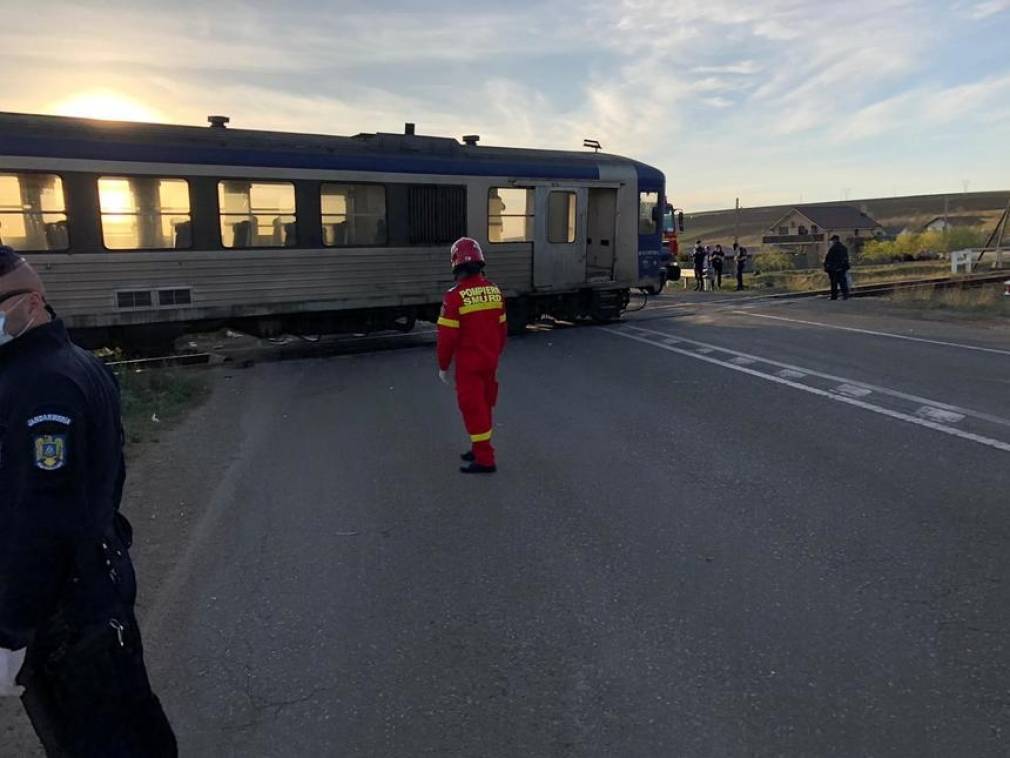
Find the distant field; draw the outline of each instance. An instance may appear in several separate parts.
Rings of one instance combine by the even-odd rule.
[[[912,196],[801,204],[806,206],[847,205],[862,210],[890,231],[908,227],[917,229],[944,212],[944,195]],[[734,209],[685,214],[685,230],[682,238],[689,245],[699,238],[708,243],[731,243],[734,235]],[[1010,191],[999,192],[961,193],[947,195],[949,215],[970,214],[985,218],[984,228],[992,230],[1010,198]],[[761,239],[776,220],[797,205],[783,205],[740,209],[739,230],[741,243],[755,251],[760,247]]]

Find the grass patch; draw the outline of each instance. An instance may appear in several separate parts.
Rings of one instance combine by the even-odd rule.
[[[184,416],[187,411],[203,402],[209,394],[210,386],[208,374],[200,370],[171,369],[138,370],[122,369],[115,371],[120,382],[122,397],[122,415],[127,444],[133,445],[157,440],[158,435]]]
[[[893,293],[888,299],[892,304],[915,310],[935,313],[948,312],[971,317],[1010,317],[1010,297],[1004,297],[1002,284],[961,289],[952,289],[936,291],[931,289],[904,290]]]

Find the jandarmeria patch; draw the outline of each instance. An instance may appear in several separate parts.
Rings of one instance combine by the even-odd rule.
[[[35,435],[34,442],[34,463],[37,468],[44,471],[55,471],[65,467],[67,460],[67,435],[56,434]]]

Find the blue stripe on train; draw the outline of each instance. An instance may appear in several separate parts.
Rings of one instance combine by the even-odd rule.
[[[232,148],[211,148],[195,146],[161,145],[20,137],[4,137],[0,149],[3,154],[73,159],[286,168],[373,171],[393,173],[404,173],[572,179],[600,179],[597,165],[581,161],[569,163],[512,161],[399,154],[319,154]]]

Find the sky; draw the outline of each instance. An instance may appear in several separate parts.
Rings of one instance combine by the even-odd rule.
[[[580,0],[576,2],[347,2],[292,0],[281,3],[149,0],[64,3],[45,0],[0,0],[4,34],[0,110],[204,125],[208,114],[227,114],[233,127],[322,133],[401,132],[405,121],[416,122],[418,134],[460,137],[475,132],[484,144],[580,150],[583,138],[597,139],[605,150],[653,164],[666,174],[669,200],[690,212],[732,206],[737,196],[745,207],[900,195],[1010,189],[1010,0],[800,2],[796,0]]]

